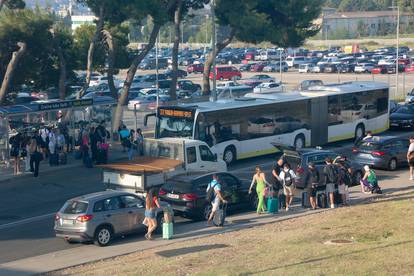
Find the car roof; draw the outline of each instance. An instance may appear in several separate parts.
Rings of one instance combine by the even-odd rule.
[[[111,190],[107,190],[105,191],[97,192],[84,195],[74,198],[73,198],[69,201],[97,201],[111,197],[125,195],[131,195],[131,193],[120,191]]]
[[[230,174],[232,173],[224,172],[210,172],[208,173],[200,171],[199,172],[195,171],[197,172],[192,172],[178,175],[174,176],[174,180],[176,181],[183,182],[191,182],[199,179],[203,177],[212,177],[214,173],[215,174],[220,174],[224,173],[226,174]]]
[[[368,141],[375,144],[379,144],[387,142],[391,140],[398,139],[404,140],[403,138],[396,136],[373,136],[373,137],[362,141]]]

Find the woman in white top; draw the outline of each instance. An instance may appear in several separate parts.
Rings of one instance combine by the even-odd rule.
[[[282,181],[284,190],[284,193],[286,197],[286,211],[288,211],[291,204],[293,200],[294,192],[294,180],[296,177],[295,173],[293,171],[288,163],[285,163],[282,170],[279,175]]]

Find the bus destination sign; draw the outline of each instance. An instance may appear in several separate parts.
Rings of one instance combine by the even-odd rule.
[[[62,109],[74,107],[81,107],[93,105],[93,99],[82,99],[80,100],[63,101],[57,102],[45,103],[39,104],[39,111],[45,111],[58,109]]]
[[[179,110],[175,109],[167,109],[161,108],[160,111],[160,115],[162,116],[175,117],[188,118],[192,118],[193,116],[192,111]]]

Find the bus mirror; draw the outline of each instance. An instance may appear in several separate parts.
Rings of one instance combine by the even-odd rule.
[[[148,118],[154,116],[155,118],[156,114],[157,113],[151,113],[146,115],[145,114],[144,121],[144,126],[146,127],[148,123]]]

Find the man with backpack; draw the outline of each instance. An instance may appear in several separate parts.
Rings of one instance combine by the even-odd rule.
[[[348,206],[347,197],[348,199],[347,193],[348,195],[348,187],[352,185],[352,174],[351,176],[352,171],[350,167],[346,164],[346,157],[339,156],[332,162],[338,166],[339,181],[338,179],[338,192],[341,196],[342,200],[342,205],[347,206]]]
[[[325,178],[326,192],[328,195],[329,200],[331,208],[335,208],[334,201],[335,186],[338,182],[338,174],[337,169],[333,163],[333,161],[331,158],[327,157],[325,160],[326,164],[323,171],[324,177]]]
[[[227,202],[223,197],[221,191],[221,186],[219,182],[218,176],[215,173],[213,176],[213,180],[208,184],[206,192],[207,192],[206,200],[212,204],[212,210],[209,216],[207,224],[210,225],[210,223],[218,209],[220,205],[220,202],[227,203]]]
[[[284,193],[286,197],[286,211],[289,211],[289,207],[293,201],[295,185],[294,184],[294,180],[296,177],[295,173],[293,171],[290,167],[289,163],[285,163],[281,172],[279,176],[282,180],[283,184]]]

